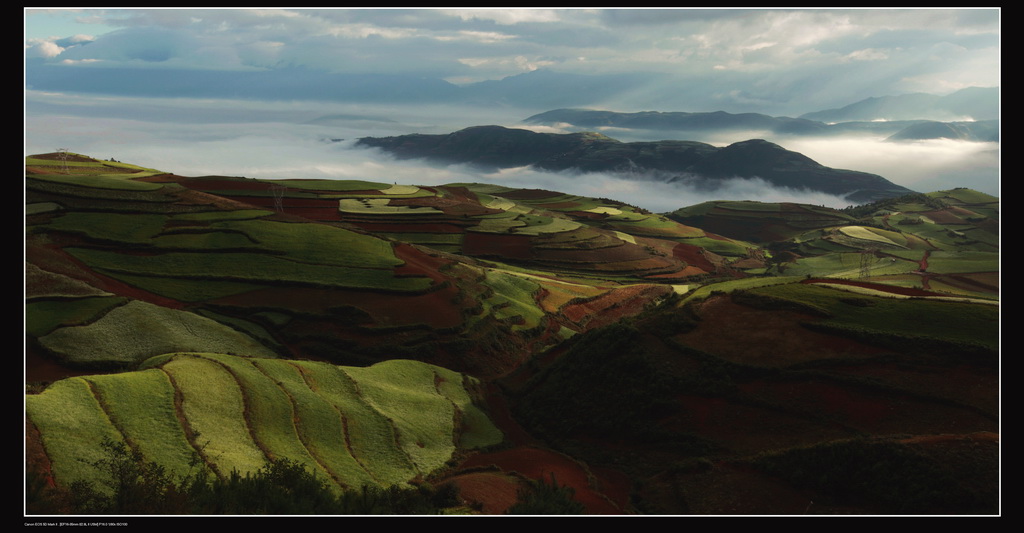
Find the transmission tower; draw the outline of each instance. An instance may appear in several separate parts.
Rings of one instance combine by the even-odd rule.
[[[860,271],[859,278],[869,278],[871,266],[875,263],[874,259],[876,250],[875,248],[868,248],[860,252]]]
[[[62,170],[64,174],[69,174],[69,170],[67,164],[67,159],[70,151],[66,148],[57,148],[58,157],[62,162]]]
[[[284,213],[283,202],[284,194],[287,189],[287,187],[272,183],[271,182],[270,188],[273,198],[275,210],[281,213]]]

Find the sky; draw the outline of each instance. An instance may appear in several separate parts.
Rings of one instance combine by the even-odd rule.
[[[511,180],[521,183],[540,182],[638,195],[643,187],[620,183],[611,176],[568,180],[523,169],[486,177],[464,168],[438,169],[352,148],[351,140],[363,136],[450,132],[471,125],[498,124],[520,127],[525,117],[552,109],[545,104],[571,102],[571,94],[533,95],[528,87],[496,101],[464,105],[434,95],[465,87],[483,88],[507,78],[535,81],[541,72],[593,77],[596,96],[578,106],[618,110],[756,112],[785,117],[847,105],[866,98],[920,92],[942,95],[967,87],[1000,86],[1000,9],[553,9],[531,8],[491,9],[25,9],[25,154],[53,151],[59,147],[100,158],[110,158],[188,175],[220,173],[253,177],[327,177],[351,179],[466,181]],[[864,140],[770,139],[828,166],[873,172],[914,190],[934,190],[946,186],[968,186],[998,194],[998,144],[937,142],[898,147]],[[329,85],[354,76],[394,76],[386,92],[375,85],[358,101],[340,97]],[[687,195],[621,198],[632,202],[690,203],[703,198]]]

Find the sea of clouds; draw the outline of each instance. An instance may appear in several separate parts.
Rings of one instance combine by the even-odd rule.
[[[491,124],[526,128],[520,121],[541,110],[440,106],[375,106],[297,102],[226,101],[187,99],[134,99],[88,96],[51,95],[29,91],[26,96],[25,155],[50,152],[63,148],[100,159],[113,159],[187,176],[226,175],[268,179],[354,179],[413,185],[436,185],[460,182],[492,183],[516,187],[549,189],[580,195],[611,198],[661,213],[711,199],[746,199],[766,201],[795,201],[840,208],[851,204],[845,199],[814,192],[773,188],[757,178],[730,180],[714,191],[659,182],[638,176],[542,172],[526,167],[487,173],[464,165],[439,166],[416,160],[399,161],[378,150],[356,147],[356,139],[414,133],[443,134],[469,126]],[[880,138],[769,138],[826,166],[875,173],[920,193],[955,187],[969,187],[998,196],[999,144],[952,141],[886,142]],[[732,142],[765,136],[754,131],[713,138],[686,138],[722,146]],[[646,138],[673,138],[670,133],[616,131],[604,133],[624,141]]]

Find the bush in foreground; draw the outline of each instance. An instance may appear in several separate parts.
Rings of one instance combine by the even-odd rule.
[[[572,498],[576,491],[569,486],[559,486],[552,472],[550,484],[543,479],[530,480],[527,487],[518,492],[518,501],[507,510],[507,514],[514,515],[576,515],[585,514],[585,506]]]
[[[339,493],[334,492],[325,479],[318,478],[299,463],[285,459],[271,461],[261,469],[243,476],[236,471],[223,478],[215,476],[195,460],[193,473],[176,480],[162,466],[144,459],[141,454],[123,443],[108,440],[103,443],[104,457],[91,463],[107,477],[102,481],[110,490],[102,490],[95,481],[78,481],[66,490],[39,490],[39,476],[27,476],[27,508],[38,514],[159,515],[405,515],[438,514],[461,503],[456,486],[448,484],[436,488],[428,484],[409,488],[368,486]]]

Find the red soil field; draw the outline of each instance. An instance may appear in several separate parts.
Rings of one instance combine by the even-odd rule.
[[[186,187],[194,190],[207,191],[251,191],[270,192],[271,188],[266,182],[250,179],[224,178],[225,179],[199,177],[195,178],[182,179],[181,184]]]
[[[732,240],[728,238],[718,234],[707,232],[703,234],[708,238],[716,240],[725,241],[729,241]]]
[[[395,276],[424,276],[432,278],[435,284],[442,283],[449,278],[439,272],[442,267],[450,263],[448,260],[428,254],[406,243],[395,243],[394,252],[398,259],[404,261],[403,265],[395,269]]]
[[[536,200],[558,196],[562,196],[563,193],[556,192],[548,190],[534,189],[517,189],[519,190],[505,191],[496,195],[513,200]]]
[[[808,279],[800,281],[801,283],[810,284],[820,283],[845,285],[866,288],[899,295],[908,296],[944,296],[943,294],[910,287],[903,287],[874,283],[853,280],[835,279]]]
[[[815,332],[801,326],[801,322],[814,319],[810,316],[788,311],[766,311],[734,303],[728,295],[709,297],[700,307],[701,321],[693,331],[676,335],[677,340],[730,361],[766,366],[784,366],[806,361],[858,355],[872,355],[884,351],[847,339]]]
[[[389,205],[398,206],[425,207],[432,207],[441,211],[446,215],[451,216],[468,217],[499,213],[499,210],[491,209],[485,207],[475,201],[467,201],[461,198],[445,197],[438,197],[393,198],[389,201]]]
[[[999,411],[999,377],[997,373],[965,365],[945,366],[924,371],[917,368],[908,368],[902,365],[892,363],[888,364],[857,365],[838,367],[832,371],[860,378],[865,378],[877,383],[923,394],[937,398],[945,398],[993,415]]]
[[[562,309],[562,314],[573,323],[588,329],[594,328],[613,323],[626,316],[633,316],[641,311],[654,300],[668,295],[673,289],[668,285],[636,285],[623,287],[612,290],[602,295],[584,302],[565,305]]]
[[[787,383],[747,383],[742,388],[744,392],[758,398],[765,399],[774,405],[786,405],[795,410],[825,417],[834,423],[872,435],[905,434],[930,434],[940,432],[968,433],[979,431],[994,431],[999,427],[991,417],[983,415],[972,409],[900,393],[873,390],[869,388],[822,379],[801,381],[797,388]]]
[[[584,466],[569,458],[553,451],[534,447],[519,447],[512,449],[476,455],[469,458],[460,465],[461,468],[481,468],[496,467],[503,472],[515,472],[530,479],[550,481],[553,474],[557,483],[575,489],[574,499],[585,505],[588,514],[623,514],[622,507],[629,502],[613,501],[596,487],[591,485],[590,478],[595,477],[601,486],[609,486],[608,493],[619,495],[628,492],[628,485],[624,487],[616,484],[622,480],[621,476],[611,476],[607,479],[598,478],[594,472],[590,472]]]
[[[766,477],[752,468],[726,463],[716,463],[713,468],[705,471],[673,476],[667,473],[650,482],[651,489],[644,495],[657,503],[659,499],[667,499],[662,495],[680,491],[685,494],[687,508],[678,510],[678,514],[709,515],[797,515],[810,514],[839,515],[857,511],[831,506],[819,501],[814,501],[806,494],[794,489],[781,481]],[[676,503],[670,500],[661,503],[672,506]]]
[[[672,418],[662,422],[668,427],[677,431],[688,432],[713,442],[722,449],[718,453],[727,451],[738,456],[758,453],[762,451],[815,444],[824,441],[854,437],[854,432],[837,424],[826,424],[795,414],[787,413],[777,409],[733,402],[726,398],[697,396],[680,394],[676,399],[679,411]]]
[[[673,255],[681,260],[694,267],[698,268],[707,272],[711,272],[715,270],[715,266],[705,255],[706,251],[702,248],[698,246],[684,243],[679,243],[672,250]]]
[[[26,260],[48,271],[65,275],[73,279],[84,281],[97,289],[122,296],[147,302],[173,309],[180,309],[184,307],[181,302],[151,293],[96,272],[84,265],[77,259],[63,251],[60,247],[67,246],[73,246],[77,242],[74,238],[70,238],[65,242],[42,246],[27,242],[25,249]]]
[[[540,261],[601,264],[650,259],[651,255],[644,247],[623,241],[620,245],[591,249],[572,248],[566,249],[538,248],[534,249],[533,257]]]
[[[603,220],[609,217],[604,213],[592,213],[588,211],[570,211],[565,214],[571,217],[579,219],[596,220]]]
[[[425,222],[411,223],[408,219],[402,220],[383,221],[379,220],[369,221],[355,219],[351,217],[344,217],[342,220],[365,231],[373,233],[377,232],[388,233],[429,233],[456,234],[465,232],[465,226],[444,222]]]
[[[524,484],[520,478],[505,473],[487,471],[463,473],[446,479],[443,482],[452,482],[458,487],[461,498],[471,507],[478,508],[481,513],[489,515],[504,515],[511,506],[517,502],[518,492]]]
[[[218,304],[247,307],[275,306],[307,313],[326,314],[329,307],[352,306],[364,311],[371,316],[373,325],[380,327],[390,327],[412,325],[423,325],[439,329],[456,327],[462,324],[462,310],[451,303],[457,292],[453,287],[421,294],[391,294],[380,292],[352,290],[348,291],[302,288],[296,287],[262,289],[220,299],[213,302]],[[340,327],[345,328],[364,324],[344,324]]]
[[[924,277],[926,281],[933,281],[937,283],[942,283],[957,289],[969,291],[975,291],[992,294],[999,294],[999,272],[988,272],[986,273],[975,273],[940,275],[930,274]]]
[[[297,207],[289,205],[285,205],[282,210],[288,214],[319,222],[336,222],[342,220],[336,205],[331,207]],[[268,209],[274,209],[273,205],[262,206]],[[260,204],[254,201],[255,206]]]
[[[463,240],[463,252],[467,255],[481,257],[494,256],[512,259],[532,259],[531,244],[531,237],[527,235],[497,234],[490,233],[467,232]]]
[[[960,225],[969,224],[966,220],[962,219],[959,215],[968,215],[972,213],[961,210],[954,210],[953,207],[939,210],[923,212],[921,214],[938,224],[949,225]]]
[[[553,210],[561,210],[573,208],[579,206],[580,202],[570,201],[564,202],[556,202],[540,204],[534,206],[540,209]]]
[[[675,272],[662,274],[655,274],[643,276],[645,279],[656,280],[684,280],[687,278],[702,276],[707,274],[710,272],[690,265],[683,269]]]

